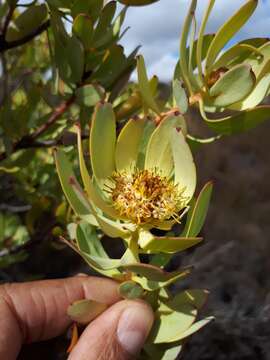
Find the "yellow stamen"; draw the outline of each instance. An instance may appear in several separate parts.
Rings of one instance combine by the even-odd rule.
[[[112,185],[108,191],[111,195],[113,205],[117,211],[118,210],[121,215],[138,224],[148,223],[166,220],[172,218],[179,221],[179,211],[185,207],[188,199],[183,194],[185,189],[181,189],[166,177],[159,175],[157,171],[141,170],[136,170],[131,174],[124,172],[115,172],[112,176]]]

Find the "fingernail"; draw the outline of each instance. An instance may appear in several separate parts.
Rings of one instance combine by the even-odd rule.
[[[88,275],[84,273],[79,273],[74,276],[76,277],[88,277]]]
[[[136,355],[140,352],[149,333],[151,329],[153,322],[153,314],[151,310],[147,305],[143,304],[139,305],[132,305],[123,312],[118,323],[117,332],[118,341],[122,347],[127,352],[132,355]]]

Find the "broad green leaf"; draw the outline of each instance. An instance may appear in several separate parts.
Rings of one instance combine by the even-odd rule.
[[[143,135],[145,124],[146,123],[145,119],[136,118],[134,119],[130,119],[125,125],[121,131],[117,139],[115,155],[116,169],[119,171],[123,171],[131,172],[135,169],[139,152],[139,147],[142,135]]]
[[[185,291],[175,295],[173,299],[166,303],[167,306],[172,310],[177,310],[180,304],[188,303],[192,305],[199,310],[204,306],[207,300],[209,295],[209,291],[201,289],[188,289],[190,290],[185,290]]]
[[[81,253],[82,257],[90,264],[90,266],[94,268],[94,269],[98,269],[106,271],[107,270],[113,270],[119,268],[121,265],[121,260],[119,259],[114,259],[99,257],[89,254],[82,252]]]
[[[181,114],[185,114],[187,112],[188,108],[189,105],[187,96],[184,88],[180,81],[176,79],[173,83],[173,95],[176,105],[181,113]]]
[[[112,107],[109,103],[99,103],[96,107],[92,120],[90,135],[90,153],[92,169],[95,177],[99,183],[103,186],[106,179],[110,177],[115,169],[115,161],[114,157],[115,151],[116,133],[116,129],[115,116]]]
[[[141,141],[140,142],[138,151],[137,164],[138,169],[144,169],[145,163],[145,158],[147,146],[150,138],[156,127],[154,122],[153,119],[146,117],[145,118],[146,123],[145,125],[143,133],[141,137]]]
[[[217,57],[220,52],[224,47],[232,38],[243,26],[249,19],[252,15],[256,8],[259,0],[249,0],[227,21],[223,25],[218,31],[215,36],[210,46],[207,54],[205,67],[208,74],[211,70],[212,66],[214,63]]]
[[[75,0],[71,8],[71,13],[74,19],[75,18],[80,14],[85,14],[89,15],[93,23],[94,24],[98,18],[102,9],[104,1],[105,0],[89,0],[85,1],[79,0]]]
[[[76,184],[77,187],[80,188],[80,186],[77,181],[74,174],[72,167],[65,154],[62,150],[59,149],[55,151],[55,158],[58,175],[64,192],[71,206],[76,214],[80,216],[83,215],[87,215],[92,212],[90,204],[88,204],[84,201],[80,199],[74,189],[71,185],[71,182]]]
[[[47,7],[44,3],[43,5],[30,6],[15,19],[14,24],[10,24],[7,31],[5,40],[8,42],[15,41],[19,40],[35,32],[42,24],[46,20],[48,16]]]
[[[225,73],[211,88],[209,92],[211,99],[211,105],[219,107],[225,107],[242,100],[250,94],[256,83],[256,77],[252,71],[251,67],[245,64],[240,64],[242,65],[237,65]]]
[[[93,41],[96,48],[97,47],[103,44],[104,40],[105,37],[105,39],[109,36],[110,38],[113,34],[112,33],[112,29],[111,24],[113,20],[116,10],[116,2],[112,1],[106,4],[102,10],[96,27],[94,33],[94,37]]]
[[[165,237],[167,236],[160,237],[154,236],[150,234],[149,238],[139,238],[139,243],[144,252],[151,254],[163,252],[163,253],[172,254],[178,252],[183,251],[191,247],[196,245],[202,241],[202,238],[172,237]]]
[[[121,223],[117,221],[112,220],[98,213],[97,220],[101,228],[104,232],[104,233],[113,238],[118,238],[127,239],[131,236],[131,232],[135,230],[133,227],[133,224]]]
[[[143,6],[151,4],[156,2],[160,0],[117,0],[121,3],[128,6]]]
[[[173,284],[189,275],[191,272],[191,268],[186,268],[188,269],[178,271],[171,273],[170,274],[165,281],[161,281],[149,280],[147,277],[143,276],[138,276],[134,275],[132,276],[132,280],[141,285],[145,290],[149,292],[153,292],[157,290],[161,290],[166,288],[170,285]]]
[[[163,119],[154,131],[151,136],[148,143],[146,151],[145,162],[145,169],[152,170],[157,169],[162,176],[170,176],[173,170],[173,158],[171,146],[170,142],[171,140],[171,133],[173,129],[178,128],[186,130],[185,127],[185,121],[181,114],[175,114],[169,115]]]
[[[88,15],[84,14],[79,14],[75,19],[73,23],[73,33],[77,36],[84,46],[85,49],[89,49],[92,45],[93,31],[93,24],[91,19]]]
[[[239,63],[242,63],[243,59],[244,59],[253,53],[259,56],[263,56],[259,49],[255,47],[248,44],[242,43],[238,43],[223,53],[214,64],[213,66],[213,70],[218,69],[223,67],[227,67],[233,62],[234,65],[237,61],[238,63],[237,59],[239,59]]]
[[[100,101],[104,98],[104,91],[101,87],[97,85],[88,84],[78,88],[76,91],[76,99],[79,104],[88,107],[90,107],[94,106]]]
[[[270,120],[270,106],[267,105],[263,106],[257,106],[256,108],[243,111],[235,115],[226,117],[221,119],[209,119],[206,115],[203,108],[203,104],[200,102],[200,110],[203,117],[206,122],[207,122],[208,126],[216,132],[220,134],[228,135],[240,133],[247,131],[253,128],[267,120]]]
[[[146,356],[148,357],[142,357],[142,360],[149,360],[153,359],[158,360],[175,360],[179,354],[183,346],[179,343],[171,344],[151,344],[146,343],[143,349],[148,355]]]
[[[266,76],[269,75],[270,71],[270,59],[267,60],[267,61],[262,67],[258,74],[257,79],[258,82]]]
[[[139,111],[142,106],[142,102],[140,92],[136,90],[133,93],[129,94],[129,96],[122,102],[118,105],[116,106],[115,111],[115,115],[117,120],[122,120],[131,117],[137,112]]]
[[[172,257],[172,255],[171,254],[167,254],[161,253],[162,254],[157,254],[152,257],[149,263],[152,265],[160,267],[163,267],[168,264]]]
[[[108,305],[103,303],[88,299],[84,299],[76,301],[68,307],[67,313],[70,318],[77,323],[85,325],[88,324],[108,308]]]
[[[96,233],[95,228],[86,222],[81,222],[76,228],[76,240],[78,247],[79,253],[90,266],[96,271],[106,276],[112,277],[120,274],[117,268],[121,260],[114,260],[109,258],[103,247],[101,242]]]
[[[174,163],[175,179],[175,183],[182,189],[184,189],[183,194],[187,199],[187,201],[191,199],[194,193],[196,186],[196,169],[191,151],[186,141],[182,132],[175,129],[172,130],[171,137],[171,144],[173,155]]]
[[[84,51],[83,46],[79,39],[75,36],[73,35],[72,37],[68,39],[68,41],[66,49],[66,53],[71,70],[70,79],[71,82],[76,83],[80,83],[83,75],[84,67]]]
[[[182,334],[189,329],[194,322],[197,315],[197,310],[193,306],[188,303],[181,303],[179,307],[172,312],[171,309],[164,304],[162,304],[162,311],[157,311],[155,315],[156,319],[154,323],[153,327],[150,333],[149,339],[155,344],[162,343],[169,343],[173,342],[178,341]]]
[[[107,51],[105,55],[102,60],[102,62],[97,70],[93,74],[90,79],[99,83],[106,89],[111,88],[122,73],[126,68],[126,67],[132,65],[128,61],[124,53],[122,46],[118,45],[112,45]]]
[[[98,236],[96,230],[97,229],[86,222],[82,221],[77,225],[76,230],[76,238],[79,250],[85,253],[104,258],[108,258],[108,256],[102,245],[101,241]]]
[[[255,54],[254,55],[249,57],[246,61],[252,68],[252,69],[256,76],[258,82],[259,81],[260,81],[265,75],[269,73],[270,50],[270,49],[270,41],[262,46],[258,49],[262,55],[263,56],[259,57]]]
[[[212,193],[213,187],[212,182],[208,182],[203,188],[200,193],[197,199],[193,199],[192,202],[191,207],[188,213],[187,220],[185,227],[181,236],[187,237],[187,238],[191,237],[192,238],[197,236],[200,232],[203,226],[207,214]]]
[[[119,293],[123,298],[131,300],[132,299],[136,299],[141,298],[144,292],[144,290],[140,285],[133,281],[127,281],[120,284],[118,290]]]
[[[118,217],[116,212],[113,207],[112,204],[109,204],[103,199],[102,192],[99,188],[94,182],[91,178],[89,174],[85,163],[81,138],[81,132],[79,127],[77,127],[76,130],[77,134],[77,138],[79,158],[79,162],[81,175],[85,189],[89,198],[95,206],[107,215],[113,218],[114,218]]]
[[[257,83],[255,87],[249,96],[242,101],[234,104],[229,108],[233,110],[241,111],[254,108],[262,102],[266,97],[270,88],[270,74],[269,74],[264,77],[258,82]]]
[[[135,263],[137,264],[133,264],[123,265],[123,269],[137,274],[141,276],[146,278],[147,280],[157,282],[166,282],[180,274],[183,276],[190,272],[190,269],[187,269],[179,271],[172,272],[170,273],[163,270],[158,267],[149,264],[139,263]]]
[[[203,238],[172,237],[168,236],[159,237],[154,235],[148,231],[145,230],[140,232],[138,242],[144,253],[154,254],[159,253],[172,254],[181,251],[183,251],[201,242]]]
[[[203,42],[201,52],[201,60],[203,61],[206,57],[208,50],[213,39],[215,35],[216,34],[205,34],[203,37]],[[191,60],[192,68],[195,69],[197,68],[197,51],[198,41],[197,39],[194,43],[194,48],[192,52],[192,58]],[[186,50],[189,51],[189,49]],[[190,60],[189,61],[190,63]]]
[[[140,91],[144,102],[145,102],[146,106],[152,110],[156,113],[159,114],[160,112],[159,108],[152,94],[149,82],[146,71],[145,64],[144,60],[142,56],[138,56],[137,61],[138,82]]]
[[[206,318],[201,320],[193,324],[185,331],[178,337],[178,340],[181,340],[193,334],[201,329],[209,323],[214,320],[214,317],[208,317]]]

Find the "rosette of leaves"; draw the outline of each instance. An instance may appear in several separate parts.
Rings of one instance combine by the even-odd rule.
[[[180,59],[175,74],[176,79],[182,79],[188,95],[190,105],[198,104],[202,116],[209,127],[218,133],[228,135],[245,131],[250,129],[269,118],[270,107],[266,105],[259,105],[270,92],[270,44],[269,39],[259,38],[247,39],[227,48],[227,44],[231,41],[234,35],[242,28],[252,15],[258,4],[258,0],[249,0],[230,18],[225,22],[215,34],[205,35],[205,29],[211,12],[216,0],[210,0],[196,38],[196,22],[195,15],[197,0],[192,0],[183,28],[180,47]]]
[[[180,350],[182,340],[207,323],[210,318],[195,322],[198,311],[206,299],[207,292],[203,290],[193,290],[172,296],[167,289],[169,285],[190,274],[190,267],[167,273],[163,268],[173,254],[187,249],[201,242],[202,238],[197,237],[204,222],[212,189],[211,182],[206,185],[196,201],[194,194],[196,183],[196,171],[192,155],[182,130],[182,117],[178,112],[165,115],[157,121],[148,117],[131,119],[125,124],[117,137],[115,115],[111,104],[102,102],[97,105],[92,119],[89,142],[90,162],[86,162],[79,126],[77,130],[79,163],[83,188],[76,178],[65,150],[56,149],[55,156],[58,173],[63,190],[74,212],[80,220],[69,226],[71,240],[67,243],[83,257],[91,267],[102,274],[113,278],[119,281],[119,292],[125,298],[143,298],[151,304],[156,314],[156,321],[145,350],[145,357],[155,353],[161,359],[175,359],[166,354],[174,349]],[[84,314],[87,320],[94,318],[102,307],[97,303],[97,312],[93,302],[86,301],[73,304],[68,313],[77,321],[84,321]],[[126,249],[120,259],[110,259],[99,238],[102,233],[112,238],[121,238]],[[175,224],[179,224],[188,210],[187,221],[181,234],[172,235],[168,233]],[[140,259],[141,254],[149,255],[149,262],[143,264]],[[164,236],[154,236],[153,229],[163,230]]]

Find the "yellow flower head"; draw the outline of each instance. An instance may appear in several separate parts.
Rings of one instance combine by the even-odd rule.
[[[129,120],[121,130],[119,136],[116,135],[116,123],[114,113],[111,105],[107,103],[99,103],[96,108],[91,124],[90,139],[90,158],[92,177],[88,172],[83,153],[80,129],[77,129],[80,167],[85,192],[81,190],[79,184],[73,180],[68,182],[64,173],[72,173],[59,151],[58,154],[58,170],[65,193],[77,215],[103,230],[109,237],[127,237],[135,231],[154,228],[170,230],[174,223],[179,222],[184,211],[193,196],[196,185],[196,171],[192,155],[182,130],[185,124],[182,116],[178,113],[171,113],[164,117],[158,124],[147,118],[143,119],[139,118]]]

